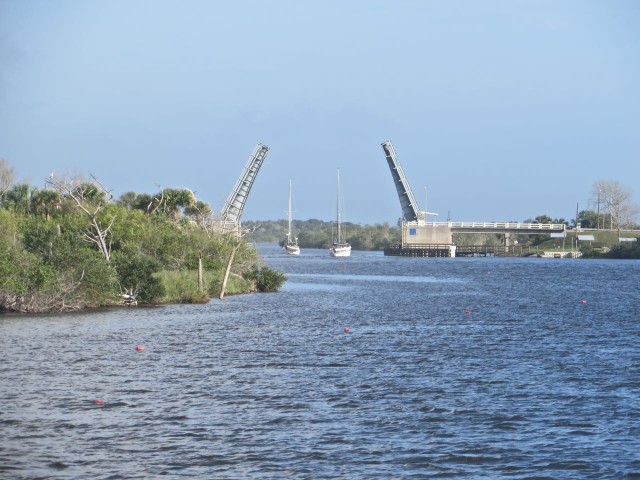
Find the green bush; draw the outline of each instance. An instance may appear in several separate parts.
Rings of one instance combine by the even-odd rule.
[[[610,250],[602,256],[607,258],[624,259],[640,259],[640,246],[637,241],[633,243],[621,244],[612,246]]]
[[[286,275],[281,272],[276,271],[265,266],[261,268],[256,267],[243,275],[246,279],[251,280],[255,283],[257,290],[261,292],[270,292],[277,291],[287,279]]]
[[[165,289],[160,279],[153,275],[162,269],[162,267],[159,261],[147,255],[133,251],[122,251],[113,255],[112,260],[118,275],[119,283],[123,292],[132,293],[136,296],[137,300],[144,303],[151,303],[161,299],[165,294]]]

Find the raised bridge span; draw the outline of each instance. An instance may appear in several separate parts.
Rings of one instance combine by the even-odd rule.
[[[456,256],[456,247],[453,242],[453,233],[465,233],[472,234],[487,233],[504,234],[504,249],[508,252],[512,234],[547,234],[565,232],[565,224],[551,224],[508,222],[427,222],[429,212],[420,209],[398,159],[394,148],[390,141],[385,141],[382,146],[396,188],[402,211],[402,239],[400,244],[392,245],[385,249],[385,255],[417,256]]]

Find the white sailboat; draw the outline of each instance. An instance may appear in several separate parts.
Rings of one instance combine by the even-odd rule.
[[[337,257],[349,257],[351,253],[351,245],[347,242],[342,239],[341,224],[340,219],[341,211],[341,202],[340,179],[339,171],[338,169],[337,182],[338,187],[337,190],[337,236],[334,242],[330,248],[330,252],[332,256]]]
[[[285,252],[290,255],[300,255],[300,248],[297,242],[297,236],[292,240],[292,207],[291,202],[292,190],[291,181],[290,179],[289,192],[288,215],[288,231],[286,235],[286,241],[284,247]]]

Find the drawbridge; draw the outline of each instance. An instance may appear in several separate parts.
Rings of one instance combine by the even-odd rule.
[[[235,185],[228,197],[220,214],[220,223],[224,231],[233,231],[240,232],[240,221],[252,186],[269,150],[267,146],[259,143],[252,154]]]
[[[402,210],[401,244],[393,245],[384,250],[385,255],[420,256],[456,256],[456,247],[453,243],[453,233],[491,233],[504,234],[504,246],[508,250],[512,234],[545,234],[565,232],[565,224],[547,224],[503,222],[427,222],[427,215],[438,215],[431,212],[421,211],[413,194],[410,186],[397,157],[394,147],[389,140],[381,144],[392,175]]]

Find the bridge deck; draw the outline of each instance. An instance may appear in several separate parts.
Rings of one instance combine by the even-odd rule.
[[[420,226],[428,226],[436,228],[450,228],[452,232],[461,233],[478,233],[482,232],[493,233],[535,233],[539,234],[543,233],[564,232],[567,225],[563,224],[520,223],[516,222],[410,222],[407,224],[414,224]]]

